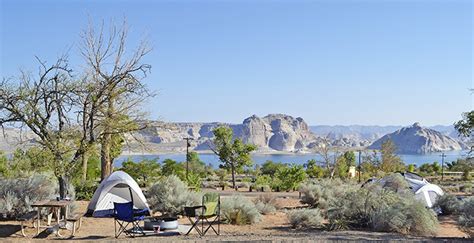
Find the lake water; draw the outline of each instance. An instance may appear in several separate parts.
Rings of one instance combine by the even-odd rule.
[[[315,159],[322,162],[322,158],[318,155],[314,154],[252,154],[253,161],[257,164],[263,164],[265,161],[270,160],[277,162],[302,164],[311,159]],[[172,159],[181,162],[186,160],[186,154],[165,154],[161,155],[127,155],[121,156],[115,160],[115,166],[120,168],[122,162],[130,158],[133,161],[139,161],[143,159],[158,159],[159,163],[166,159]],[[441,153],[430,153],[432,154],[414,155],[408,155],[400,154],[401,159],[407,164],[414,164],[418,166],[424,163],[431,163],[435,161],[441,162]],[[199,154],[200,159],[207,164],[211,164],[213,167],[217,168],[220,163],[219,158],[213,154]],[[449,152],[445,152],[446,155],[445,162],[449,162],[457,160],[459,158],[464,158],[468,151],[451,151]],[[358,156],[356,152],[356,159],[358,162]]]

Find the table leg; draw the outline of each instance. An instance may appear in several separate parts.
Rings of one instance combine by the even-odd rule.
[[[41,234],[40,233],[40,219],[41,213],[40,215],[41,208],[39,207],[37,207],[37,235]]]
[[[60,220],[60,213],[61,209],[62,208],[58,207],[56,209],[56,222],[59,226]]]
[[[56,210],[56,223],[57,223],[55,227],[57,227],[56,235],[59,237],[63,237],[59,234],[61,233],[59,232],[61,228],[60,225],[60,217],[61,207],[57,207]]]

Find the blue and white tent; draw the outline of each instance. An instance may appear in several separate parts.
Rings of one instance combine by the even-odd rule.
[[[114,202],[120,203],[133,202],[134,206],[134,209],[149,209],[146,199],[142,191],[136,181],[126,173],[122,171],[116,171],[102,181],[93,196],[88,206],[87,214],[96,217],[112,217],[114,210]]]

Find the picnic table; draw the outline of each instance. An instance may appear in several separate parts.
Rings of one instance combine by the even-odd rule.
[[[64,219],[65,224],[67,223],[68,215],[67,215],[69,207],[69,206],[72,202],[68,200],[47,200],[43,201],[40,201],[33,204],[32,203],[32,207],[36,207],[37,209],[37,226],[36,224],[37,230],[37,235],[41,234],[40,233],[41,223],[40,225],[41,219],[41,208],[49,208],[54,211],[55,209],[56,215],[56,223],[58,223],[54,226],[58,227],[58,230],[56,232],[56,236],[61,236],[59,232],[59,223],[60,225],[61,215],[61,209],[65,209],[64,212],[65,212]],[[44,226],[47,228],[51,228],[51,226],[49,226],[49,220],[48,222],[48,226]]]

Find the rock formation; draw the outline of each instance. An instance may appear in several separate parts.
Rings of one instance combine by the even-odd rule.
[[[419,123],[416,123],[411,126],[402,128],[392,133],[385,135],[370,145],[368,149],[380,149],[383,142],[387,141],[389,139],[393,141],[397,148],[397,153],[408,154],[423,154],[427,153],[466,149],[467,147],[465,144],[432,129],[421,127]]]

